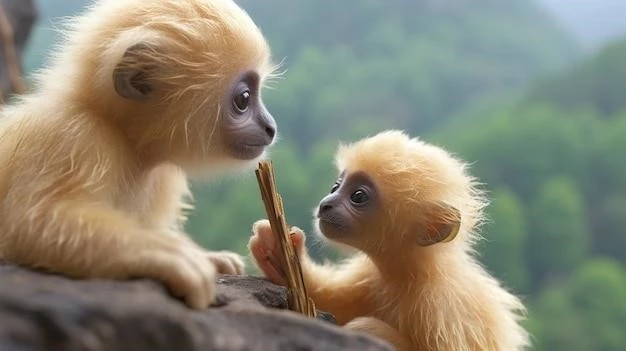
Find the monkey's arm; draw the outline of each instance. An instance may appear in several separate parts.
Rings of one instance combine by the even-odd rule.
[[[192,308],[206,308],[214,299],[214,267],[202,252],[177,236],[167,235],[145,231],[131,219],[120,212],[101,205],[78,202],[62,202],[47,208],[40,208],[24,221],[14,220],[10,230],[0,235],[0,256],[17,263],[48,270],[79,278],[87,278],[91,277],[120,279],[136,277],[157,279],[165,283],[174,295],[184,298]]]
[[[339,324],[343,324],[365,313],[364,307],[369,305],[366,301],[369,289],[369,272],[364,271],[357,261],[347,261],[344,265],[338,266],[317,264],[310,258],[304,245],[305,237],[303,232],[297,228],[292,228],[291,238],[300,259],[305,283],[308,292],[318,308],[332,313]],[[249,249],[257,266],[272,282],[282,285],[286,285],[284,276],[278,263],[278,244],[267,220],[263,220],[255,223],[253,227],[253,234],[249,243]]]
[[[187,212],[194,207],[190,204],[192,196],[185,173],[179,167],[169,164],[159,166],[152,171],[147,193],[148,193],[149,205],[145,215],[146,221],[157,221],[153,226],[166,228],[171,234],[179,236],[202,251],[206,251],[205,255],[216,267],[218,274],[243,274],[245,270],[245,264],[241,256],[233,252],[227,251],[207,251],[183,231],[187,218]]]

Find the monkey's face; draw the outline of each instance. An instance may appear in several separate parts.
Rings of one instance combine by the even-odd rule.
[[[245,12],[232,1],[178,1],[136,0],[110,3],[112,8],[140,7],[143,18],[129,18],[119,23],[125,27],[107,48],[107,52],[98,68],[98,76],[110,71],[102,67],[111,67],[112,75],[103,78],[101,83],[93,85],[100,89],[95,95],[103,95],[101,91],[115,91],[112,99],[100,98],[96,100],[128,137],[130,144],[153,163],[166,161],[180,165],[188,171],[220,170],[225,171],[253,164],[276,139],[276,122],[261,100],[261,87],[273,70],[270,49],[261,32]],[[116,17],[105,23],[118,23]]]
[[[331,188],[330,193],[321,200],[316,211],[316,224],[318,231],[330,240],[357,248],[371,255],[387,252],[397,252],[403,248],[418,247],[426,247],[451,241],[459,231],[460,221],[460,214],[457,209],[438,200],[417,199],[392,191],[389,184],[363,171],[349,172],[343,171]],[[414,187],[419,190],[421,184],[417,182]],[[392,172],[384,178],[392,178]]]
[[[252,160],[262,155],[266,148],[274,142],[277,128],[275,121],[264,105],[260,96],[260,77],[255,71],[249,71],[237,77],[229,89],[227,89],[226,100],[223,105],[221,120],[226,146],[232,157],[242,160]]]
[[[358,244],[364,240],[358,236],[366,228],[370,228],[374,223],[380,209],[380,198],[377,186],[369,176],[362,172],[348,173],[344,171],[333,185],[328,195],[322,199],[318,206],[316,216],[316,224],[322,234],[332,240],[359,248],[363,248]]]
[[[427,248],[451,241],[459,234],[462,216],[460,210],[469,208],[471,180],[463,174],[463,165],[454,159],[444,150],[409,137],[403,133],[395,131],[386,131],[348,145],[341,145],[337,153],[336,162],[341,174],[330,192],[320,203],[317,210],[316,224],[321,234],[334,241],[354,247],[371,255],[401,251],[405,248]]]
[[[151,109],[151,113],[142,112],[134,116],[149,116],[150,122],[134,124],[147,126],[151,129],[161,129],[151,133],[146,129],[137,133],[148,135],[167,135],[168,140],[153,140],[170,148],[162,151],[165,157],[175,162],[185,161],[191,164],[201,164],[208,160],[214,163],[221,160],[225,163],[247,163],[262,156],[266,149],[274,143],[277,131],[276,122],[265,106],[261,98],[261,84],[262,78],[257,69],[242,69],[230,79],[224,78],[221,83],[217,82],[206,92],[193,91],[179,97],[175,103],[170,103],[161,95],[173,92],[183,87],[163,87],[156,84],[142,81],[141,71],[136,72],[116,70],[115,75],[117,93],[122,97]]]

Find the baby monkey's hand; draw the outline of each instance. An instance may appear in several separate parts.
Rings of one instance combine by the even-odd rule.
[[[253,234],[249,241],[248,248],[257,266],[269,280],[276,284],[282,285],[286,285],[286,276],[280,262],[280,258],[281,251],[279,243],[271,229],[269,220],[261,220],[254,223],[252,228]],[[290,233],[290,238],[295,250],[299,257],[302,257],[305,239],[305,235],[303,231],[296,227],[292,227]]]

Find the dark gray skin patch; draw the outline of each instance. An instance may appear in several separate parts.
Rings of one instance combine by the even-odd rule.
[[[146,43],[138,43],[129,47],[125,52],[122,58],[114,70],[112,76],[115,90],[118,95],[125,99],[137,101],[143,101],[148,99],[154,89],[151,82],[151,73],[158,68],[145,59],[147,53],[155,50]]]
[[[233,158],[241,160],[251,160],[258,157],[274,142],[277,131],[276,122],[263,103],[260,97],[260,77],[255,71],[247,71],[237,76],[226,90],[222,105],[221,115],[219,119],[224,133],[225,145]],[[115,91],[122,98],[139,102],[147,100],[152,96],[155,90],[153,74],[158,68],[155,64],[148,59],[156,49],[145,43],[138,43],[128,48],[113,72],[112,77]]]
[[[377,188],[369,176],[363,172],[357,172],[347,175],[345,171],[340,174],[339,178],[332,187],[330,193],[319,202],[317,213],[317,217],[320,229],[325,236],[331,239],[339,239],[348,235],[352,232],[357,223],[362,222],[364,218],[373,214],[378,209],[380,201]]]
[[[260,79],[256,72],[251,71],[238,76],[228,91],[223,106],[221,119],[227,144],[233,157],[243,160],[250,160],[260,156],[267,147],[274,141],[277,130],[276,122],[263,103],[260,97]]]

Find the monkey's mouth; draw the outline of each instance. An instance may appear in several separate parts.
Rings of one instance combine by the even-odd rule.
[[[231,147],[233,156],[239,159],[244,160],[251,160],[256,158],[262,155],[268,145],[269,144],[263,143],[242,143],[244,142],[235,144]]]
[[[323,235],[329,238],[333,238],[341,236],[345,232],[349,229],[345,222],[340,218],[333,216],[323,216],[317,218],[318,227]]]

